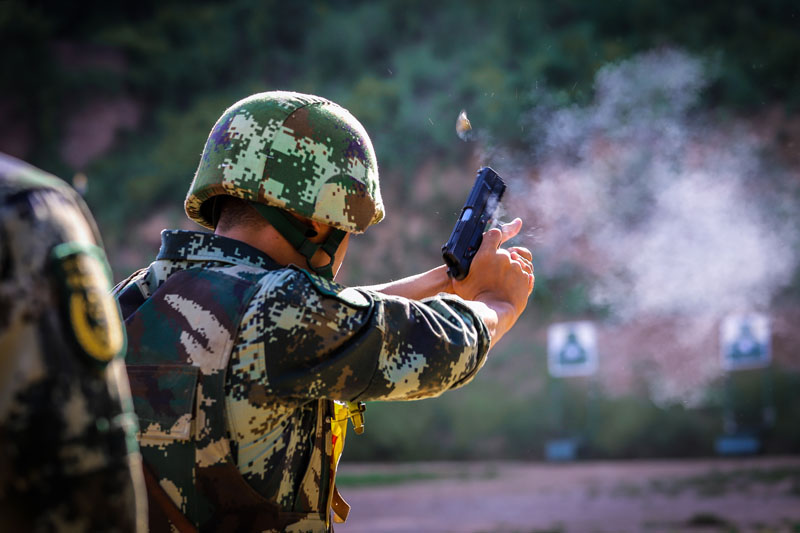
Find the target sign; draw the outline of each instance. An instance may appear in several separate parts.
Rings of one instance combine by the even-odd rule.
[[[770,326],[768,316],[757,313],[728,315],[722,322],[720,332],[721,362],[724,369],[729,371],[764,367],[769,365],[771,358],[770,333]]]
[[[558,377],[587,376],[596,373],[598,363],[596,330],[592,322],[584,321],[552,324],[548,329],[548,368],[551,376]]]

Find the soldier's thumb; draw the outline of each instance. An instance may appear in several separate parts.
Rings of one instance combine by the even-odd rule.
[[[502,233],[502,237],[501,244],[509,240],[518,234],[521,229],[522,225],[522,220],[519,218],[515,218],[514,220],[506,224],[501,225],[500,229]]]
[[[481,249],[486,250],[493,252],[499,248],[503,241],[503,231],[499,228],[493,228],[483,234],[483,241],[481,245]]]

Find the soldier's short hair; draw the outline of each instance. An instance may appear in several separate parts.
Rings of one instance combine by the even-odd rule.
[[[216,230],[227,231],[237,226],[250,225],[255,225],[259,226],[268,225],[267,221],[251,206],[249,202],[240,198],[229,196],[221,196],[214,199],[215,201],[213,210],[215,226]]]

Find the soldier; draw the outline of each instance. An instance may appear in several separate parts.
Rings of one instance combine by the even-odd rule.
[[[125,333],[116,303],[110,293],[110,274],[95,223],[79,195],[62,181],[13,158],[0,154],[0,531],[146,531],[146,504],[140,457],[135,439],[136,426],[124,364]]]
[[[525,307],[534,283],[530,252],[522,248],[503,249],[498,246],[520,230],[521,221],[487,232],[472,265],[472,274],[460,283],[448,278],[445,266],[396,282],[370,288],[346,288],[332,281],[346,254],[350,234],[363,232],[384,217],[374,150],[364,128],[349,112],[324,98],[288,92],[270,92],[253,95],[233,105],[219,119],[210,134],[185,203],[187,216],[215,233],[164,230],[158,258],[116,289],[128,331],[128,370],[141,431],[140,438],[151,504],[150,526],[153,531],[168,531],[170,522],[180,531],[330,531],[332,510],[337,522],[346,518],[349,508],[335,488],[334,479],[349,417],[362,429],[360,401],[409,400],[433,397],[470,381],[485,361],[488,349],[511,327]]]

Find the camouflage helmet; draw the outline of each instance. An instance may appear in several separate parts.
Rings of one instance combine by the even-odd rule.
[[[185,202],[185,209],[188,217],[206,228],[213,229],[211,198],[221,195],[234,196],[259,204],[280,208],[347,232],[361,233],[384,217],[384,210],[379,188],[378,171],[375,153],[365,129],[347,110],[324,98],[292,92],[275,91],[255,94],[236,103],[224,112],[211,131]]]

